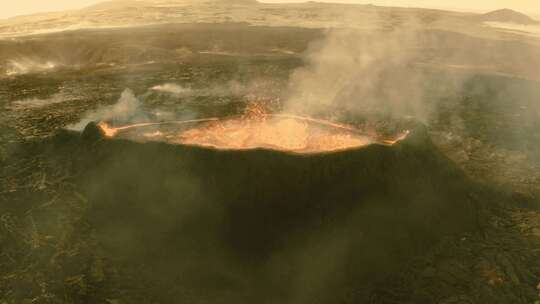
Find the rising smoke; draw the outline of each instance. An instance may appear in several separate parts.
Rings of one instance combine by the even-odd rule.
[[[276,85],[273,79],[257,78],[244,82],[235,79],[200,88],[188,86],[170,82],[160,84],[149,87],[146,92],[136,97],[132,89],[125,89],[116,104],[100,107],[83,115],[80,121],[67,127],[69,130],[82,131],[88,123],[93,122],[106,121],[118,125],[148,121],[156,121],[190,120],[199,118],[199,114],[189,107],[189,104],[201,104],[200,98],[214,102],[221,100],[229,100],[233,98],[243,98],[251,101],[271,99],[275,95]],[[154,106],[153,109],[143,109],[143,104],[154,104],[156,97],[160,104],[164,100],[173,101],[175,106],[171,107]],[[27,106],[34,104],[40,105],[48,101],[29,101]]]
[[[438,114],[437,104],[442,99],[458,99],[466,96],[473,80],[478,75],[499,75],[503,77],[538,80],[538,69],[533,69],[540,55],[527,45],[518,46],[499,41],[503,36],[494,36],[494,40],[484,39],[476,39],[443,31],[431,30],[414,17],[402,20],[392,28],[377,28],[366,26],[327,30],[324,38],[311,44],[304,56],[305,65],[295,70],[290,77],[284,107],[286,112],[297,112],[316,116],[335,111],[337,109],[365,116],[376,114],[382,114],[393,117],[410,117],[427,124]],[[369,24],[383,24],[388,16],[374,14],[369,20]],[[481,91],[486,84],[476,82],[474,86]]]
[[[165,83],[163,84],[154,86],[152,89],[153,91],[168,93],[177,96],[186,96],[192,94],[192,90],[190,88],[186,88],[180,85],[172,83]]]
[[[34,109],[41,108],[56,104],[62,103],[74,98],[64,93],[58,93],[46,98],[38,98],[36,97],[32,98],[13,101],[9,107],[9,108],[18,110],[23,109]]]
[[[122,93],[117,103],[113,105],[102,107],[94,111],[92,111],[84,115],[82,119],[76,124],[68,126],[67,128],[73,130],[82,131],[88,123],[95,121],[109,121],[121,124],[132,122],[138,122],[146,120],[146,116],[141,109],[141,103],[138,98],[134,95],[133,91],[129,89],[125,89]]]
[[[422,43],[419,32],[415,27],[415,22],[402,28],[390,31],[347,29],[337,29],[328,31],[325,39],[312,44],[307,53],[305,66],[294,71],[290,78],[284,109],[288,112],[297,112],[317,116],[336,109],[366,116],[374,114],[382,114],[397,117],[412,117],[423,122],[427,122],[433,109],[425,100],[429,81],[425,71],[417,65],[422,59]],[[446,83],[453,86],[452,90],[457,90],[456,82]]]
[[[206,82],[204,87],[191,87],[169,82],[153,86],[150,90],[157,92],[168,94],[173,97],[182,97],[187,98],[205,96],[213,97],[236,96],[254,96],[261,97],[265,95],[270,95],[275,86],[275,82],[272,79],[258,78],[248,80],[247,82],[234,79],[224,82],[216,83],[209,86]]]
[[[6,71],[6,75],[9,76],[22,75],[30,73],[39,72],[43,72],[52,70],[59,66],[58,64],[52,61],[46,61],[42,62],[28,58],[21,58],[17,60],[10,60],[7,64]]]

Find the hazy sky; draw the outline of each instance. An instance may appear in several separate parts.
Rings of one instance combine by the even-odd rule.
[[[368,3],[379,5],[394,6],[407,6],[454,9],[462,10],[481,11],[487,11],[502,8],[510,8],[538,16],[540,16],[540,0],[324,0],[327,2]],[[36,13],[36,12],[53,11],[81,8],[95,3],[102,2],[102,0],[16,0],[12,1],[8,0],[0,0],[0,18],[4,18],[18,15]],[[298,0],[264,0],[264,2],[301,2]]]

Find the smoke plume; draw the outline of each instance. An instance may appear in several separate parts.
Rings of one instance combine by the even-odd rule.
[[[308,52],[306,66],[297,70],[292,74],[289,85],[289,92],[285,105],[285,111],[304,113],[310,115],[319,115],[329,109],[336,108],[361,113],[381,112],[394,115],[411,115],[423,121],[427,118],[429,110],[422,104],[424,75],[413,63],[418,59],[416,31],[371,32],[367,33],[357,30],[343,29],[329,31],[325,39],[313,44]]]
[[[59,65],[56,63],[51,61],[41,62],[28,58],[23,58],[16,60],[11,60],[7,63],[6,72],[6,76],[22,75],[35,72],[43,72],[55,69]]]
[[[152,90],[160,92],[168,93],[177,96],[190,95],[192,94],[192,90],[188,88],[185,88],[177,84],[171,83],[165,83],[161,85],[157,85],[153,87],[152,86]]]
[[[147,118],[141,109],[141,103],[138,98],[134,95],[133,91],[129,89],[125,89],[122,93],[117,103],[113,105],[100,108],[84,115],[82,119],[77,123],[68,127],[68,129],[79,131],[83,130],[88,123],[94,121],[111,121],[120,124],[129,122],[142,121]]]

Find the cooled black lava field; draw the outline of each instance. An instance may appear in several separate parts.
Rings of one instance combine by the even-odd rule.
[[[146,12],[138,8],[105,7],[89,11],[95,22],[110,16],[144,23],[16,36],[12,32],[46,25],[24,20],[0,27],[0,226],[0,304],[37,303],[459,303],[537,303],[540,299],[540,128],[540,45],[535,37],[512,31],[499,31],[479,24],[479,16],[418,9],[395,9],[353,5],[355,14],[377,14],[377,29],[351,29],[342,25],[322,26],[348,7],[327,4],[265,5],[247,3],[213,4],[182,8],[184,18],[195,23],[163,22],[148,25]],[[368,143],[307,153],[267,146],[242,149],[192,144],[210,133],[224,143],[237,140],[245,126],[255,130],[265,115],[291,115],[304,119],[276,124],[281,128],[264,132],[291,146],[293,127],[310,142],[309,123],[322,123],[331,140],[317,143],[329,147],[359,134],[374,139]],[[129,129],[137,138],[108,134],[103,122],[113,129],[141,123],[175,123],[188,121],[201,128],[190,133],[190,145],[172,138],[152,141],[164,131],[153,126]],[[222,119],[237,118],[242,127],[225,134]],[[153,7],[155,14],[173,10]],[[54,17],[47,24],[57,27]]]

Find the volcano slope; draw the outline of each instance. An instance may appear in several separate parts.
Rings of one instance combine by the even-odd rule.
[[[75,134],[59,136],[56,140],[78,142],[87,149],[79,158],[78,165],[84,173],[77,181],[92,207],[88,214],[88,221],[96,230],[96,236],[109,257],[133,265],[143,265],[140,275],[159,286],[162,301],[182,301],[232,303],[257,301],[267,303],[317,302],[322,303],[368,301],[368,285],[380,285],[388,274],[397,270],[404,261],[424,252],[442,238],[478,230],[478,202],[473,198],[482,191],[434,147],[423,127],[416,128],[405,140],[392,146],[372,145],[362,148],[323,154],[297,154],[259,149],[251,150],[220,150],[160,143],[138,143],[117,139],[94,139],[89,126],[80,140]]]

